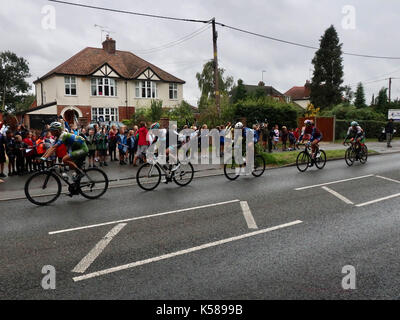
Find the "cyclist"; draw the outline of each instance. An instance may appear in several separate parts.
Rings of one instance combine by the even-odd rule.
[[[364,131],[358,123],[359,122],[354,121],[350,123],[352,124],[349,128],[346,136],[343,142],[343,146],[349,138],[351,138],[351,142],[355,141],[356,159],[358,159],[358,155],[362,145],[365,143],[365,135]]]
[[[304,137],[305,135],[309,135],[310,136],[309,141],[311,144],[311,148],[312,152],[311,157],[311,166],[313,166],[315,159],[315,152],[318,144],[322,139],[323,137],[321,132],[314,124],[312,120],[306,120],[304,121],[305,127],[299,139],[300,143],[304,141]]]
[[[257,138],[255,134],[254,135],[254,130],[244,126],[242,122],[237,122],[234,128],[236,129],[240,129],[242,133],[243,134],[239,135],[234,134],[234,139],[236,147],[238,149],[241,142],[242,146],[242,156],[244,156],[247,147],[248,147],[250,151],[252,147],[253,148],[253,152],[255,156],[254,144],[257,142]],[[247,136],[247,132],[252,132],[253,136],[253,140],[248,141],[246,140]],[[244,157],[243,159],[244,163],[246,160]],[[240,155],[235,155],[235,157]],[[246,144],[247,141],[247,146]]]
[[[70,152],[63,157],[62,161],[71,168],[75,169],[75,175],[72,176],[74,181],[78,180],[83,174],[76,163],[84,160],[88,154],[88,148],[86,144],[84,139],[80,136],[70,133],[63,131],[63,125],[59,122],[54,122],[50,124],[50,129],[51,133],[56,139],[56,140],[53,146],[49,148],[41,158],[41,160],[45,160],[55,152],[60,145],[64,144]]]

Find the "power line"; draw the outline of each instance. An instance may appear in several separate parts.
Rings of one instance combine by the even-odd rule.
[[[313,46],[303,44],[285,40],[265,35],[249,31],[217,22],[215,23],[219,25],[239,32],[240,32],[248,34],[267,39],[287,44],[301,47],[311,49],[319,50],[320,48]],[[368,58],[385,59],[400,60],[400,57],[397,57],[379,56],[362,54],[354,53],[343,52],[343,55],[355,56],[360,57]]]
[[[150,54],[169,48],[180,44],[193,38],[207,30],[210,26],[210,24],[207,24],[207,25],[183,37],[174,41],[164,44],[160,46],[144,50],[140,50],[134,51],[140,54]]]
[[[135,12],[122,10],[95,6],[76,3],[74,3],[66,1],[53,0],[49,0],[47,1],[68,5],[82,7],[86,8],[113,12],[127,14],[141,16],[155,18],[171,20],[189,22],[193,22],[208,23],[208,21],[206,20],[189,19],[183,18],[179,18],[166,16],[150,14],[142,13]]]

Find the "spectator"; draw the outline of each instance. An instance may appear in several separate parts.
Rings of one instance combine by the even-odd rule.
[[[392,148],[391,144],[392,138],[393,140],[394,126],[393,120],[391,117],[385,127],[386,138],[387,142],[387,146],[388,148]]]
[[[223,157],[224,155],[224,151],[225,135],[225,130],[226,130],[224,125],[221,125],[220,128],[220,157]]]
[[[106,129],[103,127],[97,135],[96,138],[96,148],[98,152],[100,164],[100,166],[107,166],[106,159],[105,161],[107,154],[107,149],[108,137],[106,133]]]
[[[36,150],[37,158],[40,159],[44,154],[46,150],[45,147],[44,140],[44,136],[40,136],[36,141]],[[37,159],[38,168],[39,170],[43,168],[43,163],[40,163],[39,159],[38,161]],[[49,131],[45,131],[46,133]]]
[[[268,143],[270,139],[269,138],[269,132],[268,123],[263,123],[261,126],[262,141],[263,151],[267,151],[267,142],[268,144],[268,150],[270,153],[269,143]]]
[[[89,134],[86,139],[86,143],[88,147],[89,152],[88,154],[89,168],[93,167],[95,168],[96,167],[95,162],[95,158],[96,148],[97,150],[96,142],[95,129],[89,129]]]
[[[26,137],[23,140],[23,142],[27,145],[27,149],[25,155],[25,171],[31,173],[33,172],[33,166],[32,168],[35,153],[34,150],[32,137],[32,133],[30,132],[28,132]]]
[[[4,164],[6,161],[5,149],[6,147],[6,140],[4,135],[0,133],[0,178],[5,178],[6,176],[4,173]]]
[[[286,151],[287,150],[286,146],[288,138],[288,131],[286,126],[284,126],[283,125],[281,134],[282,144],[282,151]]]
[[[148,131],[146,127],[145,122],[141,121],[143,122],[140,122],[140,127],[137,133],[136,138],[138,141],[138,146],[137,151],[135,157],[133,161],[133,166],[136,166],[136,163],[139,157],[143,157],[143,162],[147,162],[145,157],[148,146],[147,137]]]
[[[127,138],[125,134],[125,129],[126,128],[122,127],[119,129],[119,133],[117,136],[117,142],[119,153],[120,165],[126,165],[125,158],[127,151],[128,147],[127,142]]]
[[[117,136],[118,132],[115,125],[112,125],[108,135],[108,145],[109,149],[110,161],[116,161],[117,161],[116,156],[116,152]],[[114,160],[113,159],[113,153],[114,155]]]
[[[24,154],[25,156],[25,151],[27,147],[28,146],[24,143],[21,135],[15,135],[15,147],[16,167],[16,174],[20,176],[24,174],[25,170],[25,162],[24,164],[25,159]]]
[[[294,151],[296,148],[296,141],[297,141],[294,134],[294,130],[292,127],[289,131],[288,135],[289,143],[289,151]]]
[[[277,150],[277,146],[279,141],[280,134],[279,130],[279,126],[277,125],[275,125],[275,127],[273,131],[272,130],[273,134],[273,144],[274,150]]]
[[[134,132],[134,130],[129,130],[128,136],[127,137],[127,141],[129,157],[129,164],[133,164],[133,161],[135,153],[135,146],[136,142]]]
[[[12,176],[16,174],[15,165],[15,139],[12,132],[8,130],[6,134],[6,153],[9,161],[8,166],[8,176]]]

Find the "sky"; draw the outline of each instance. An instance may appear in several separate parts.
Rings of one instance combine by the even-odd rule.
[[[9,50],[28,60],[32,77],[27,80],[31,83],[85,47],[100,47],[106,35],[105,29],[116,42],[117,50],[130,51],[186,82],[184,86],[184,99],[193,105],[197,104],[200,94],[195,76],[206,61],[213,58],[212,33],[210,26],[198,23],[164,20],[76,7],[42,0],[0,0],[0,51]],[[208,20],[214,17],[221,23],[276,38],[318,47],[320,38],[330,25],[335,25],[344,52],[384,56],[400,57],[400,44],[396,35],[400,0],[268,0],[217,0],[148,0],[144,1],[124,0],[66,0],[73,2],[122,10],[184,18]],[[283,93],[295,86],[302,86],[312,75],[312,59],[316,50],[290,45],[242,33],[218,26],[218,44],[219,66],[225,69],[225,75],[233,76],[235,82],[241,78],[245,84],[256,84],[261,80]],[[355,91],[358,82],[364,82],[367,104],[371,101],[372,93],[376,96],[380,88],[388,86],[388,77],[393,77],[392,88],[392,98],[400,97],[400,60],[378,59],[344,56],[344,85],[351,85]],[[186,37],[190,39],[177,44],[173,42]],[[164,44],[176,44],[165,48]],[[54,7],[54,16],[50,14]]]

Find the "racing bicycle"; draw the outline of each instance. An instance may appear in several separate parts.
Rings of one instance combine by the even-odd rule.
[[[243,163],[241,164],[236,164],[233,158],[227,163],[224,164],[224,173],[227,178],[232,181],[236,180],[239,176],[244,169],[245,171],[246,163],[246,159],[244,156]],[[255,177],[261,177],[263,174],[265,170],[266,166],[265,160],[262,155],[258,154],[255,154],[254,159],[254,165],[251,171],[251,174]]]
[[[356,161],[360,161],[361,164],[365,164],[367,162],[368,156],[368,149],[366,145],[365,144],[361,144],[361,145],[358,149],[356,146],[357,142],[351,141],[353,142],[348,142],[345,144],[349,146],[345,153],[345,161],[348,166],[352,166]]]
[[[24,190],[28,200],[36,205],[47,205],[55,201],[60,196],[62,189],[61,181],[64,181],[68,186],[68,190],[71,196],[80,194],[88,199],[96,199],[102,196],[107,191],[109,183],[109,180],[107,176],[101,169],[93,168],[84,169],[84,162],[77,164],[82,174],[78,174],[74,181],[70,181],[69,177],[65,174],[63,175],[57,168],[62,168],[68,166],[64,164],[50,164],[50,166],[41,171],[34,174],[26,181]]]
[[[296,165],[299,171],[301,172],[305,172],[308,168],[312,166],[312,155],[311,144],[312,143],[308,142],[305,145],[305,150],[299,153],[296,160]],[[326,163],[326,154],[324,150],[320,149],[318,143],[316,146],[314,163],[318,169],[322,169],[325,167]]]

